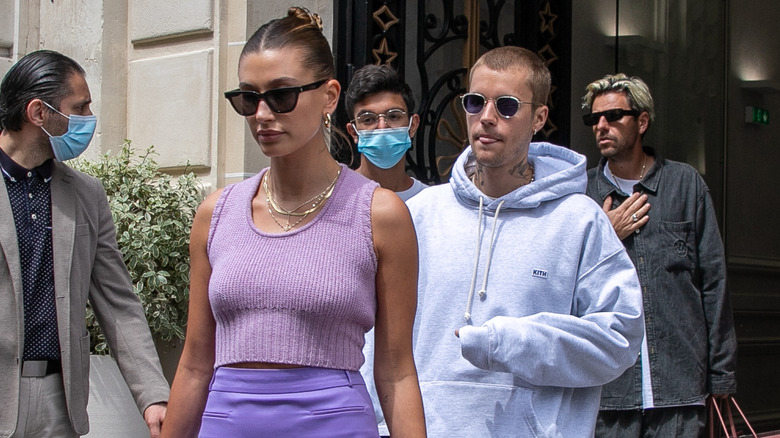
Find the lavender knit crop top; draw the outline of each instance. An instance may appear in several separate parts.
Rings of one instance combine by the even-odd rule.
[[[285,233],[270,234],[259,231],[252,221],[251,203],[265,171],[245,181],[226,187],[218,200],[212,217],[207,250],[212,271],[209,283],[209,299],[216,322],[215,349],[215,367],[238,362],[267,362],[358,371],[363,362],[364,334],[373,327],[376,309],[375,282],[377,263],[372,237],[370,207],[376,183],[343,166],[333,193],[317,216],[309,223]]]

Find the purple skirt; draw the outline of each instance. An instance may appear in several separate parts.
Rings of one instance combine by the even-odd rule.
[[[232,437],[378,437],[378,429],[369,394],[359,372],[309,367],[286,369],[252,369],[221,367],[216,369],[211,382],[208,398],[204,411],[199,436],[223,438]]]

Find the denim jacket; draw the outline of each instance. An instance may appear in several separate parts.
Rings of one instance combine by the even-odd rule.
[[[642,288],[654,405],[658,407],[682,405],[700,401],[708,394],[736,393],[736,340],[730,301],[726,289],[724,250],[708,188],[696,170],[687,164],[663,159],[649,147],[644,151],[655,158],[655,163],[633,190],[649,195],[649,222],[622,241],[636,268]],[[641,357],[634,366],[602,389],[601,409],[642,409],[642,380]],[[589,170],[587,194],[601,205],[607,196],[612,196],[614,209],[629,197],[604,176],[606,158],[602,158],[598,168]]]

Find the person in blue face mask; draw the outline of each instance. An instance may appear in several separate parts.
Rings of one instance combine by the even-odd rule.
[[[51,135],[42,125],[41,128],[49,137],[50,142],[55,159],[59,161],[66,161],[77,157],[86,150],[94,134],[96,126],[96,116],[92,115],[86,115],[72,114],[69,116],[64,114],[46,102],[42,101],[49,109],[62,116],[68,120],[68,127],[66,132],[61,135],[55,136]]]
[[[350,120],[347,125],[347,131],[357,145],[357,149],[360,155],[360,163],[357,172],[379,183],[381,187],[394,191],[405,202],[429,186],[406,174],[404,154],[412,147],[412,140],[419,125],[419,115],[411,113],[415,105],[414,99],[410,88],[390,66],[367,65],[359,69],[354,73],[345,96],[345,107]],[[385,437],[389,436],[389,431],[380,406],[373,378],[374,372],[374,329],[366,333],[363,353],[367,360],[361,368],[361,372],[369,390],[377,419],[380,436]]]
[[[169,388],[162,371],[141,303],[134,292],[128,272],[117,244],[112,216],[101,182],[62,163],[79,155],[87,148],[95,132],[96,120],[90,109],[91,97],[83,68],[71,58],[54,51],[40,50],[26,55],[10,68],[0,84],[0,258],[0,330],[3,334],[0,344],[0,436],[25,437],[29,436],[74,437],[86,434],[89,430],[87,411],[90,363],[85,321],[86,307],[89,302],[133,396],[150,429],[150,437],[158,436],[166,410]]]
[[[353,76],[345,97],[345,106],[350,120],[346,128],[356,145],[361,159],[357,172],[379,183],[381,187],[394,191],[402,200],[406,201],[428,186],[406,173],[404,156],[412,146],[412,140],[419,125],[419,115],[411,113],[414,107],[414,99],[410,88],[390,66],[367,65],[357,70]]]

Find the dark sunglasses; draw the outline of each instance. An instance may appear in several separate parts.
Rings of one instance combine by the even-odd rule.
[[[586,126],[594,126],[598,124],[602,116],[606,119],[607,122],[614,122],[628,115],[636,117],[642,113],[636,110],[614,109],[605,111],[583,115],[583,121]]]
[[[249,116],[254,115],[257,111],[260,101],[264,100],[271,111],[278,113],[288,113],[294,110],[297,104],[299,94],[306,91],[314,90],[318,88],[328,80],[321,80],[310,84],[298,87],[286,87],[269,90],[264,93],[259,93],[255,91],[237,89],[223,93],[237,113],[243,116]]]
[[[533,105],[536,103],[522,101],[513,96],[501,96],[494,99],[487,99],[484,95],[477,93],[467,93],[461,96],[462,106],[467,113],[473,115],[479,114],[484,108],[489,100],[492,100],[499,115],[504,118],[510,118],[517,113],[521,104],[526,104]]]

